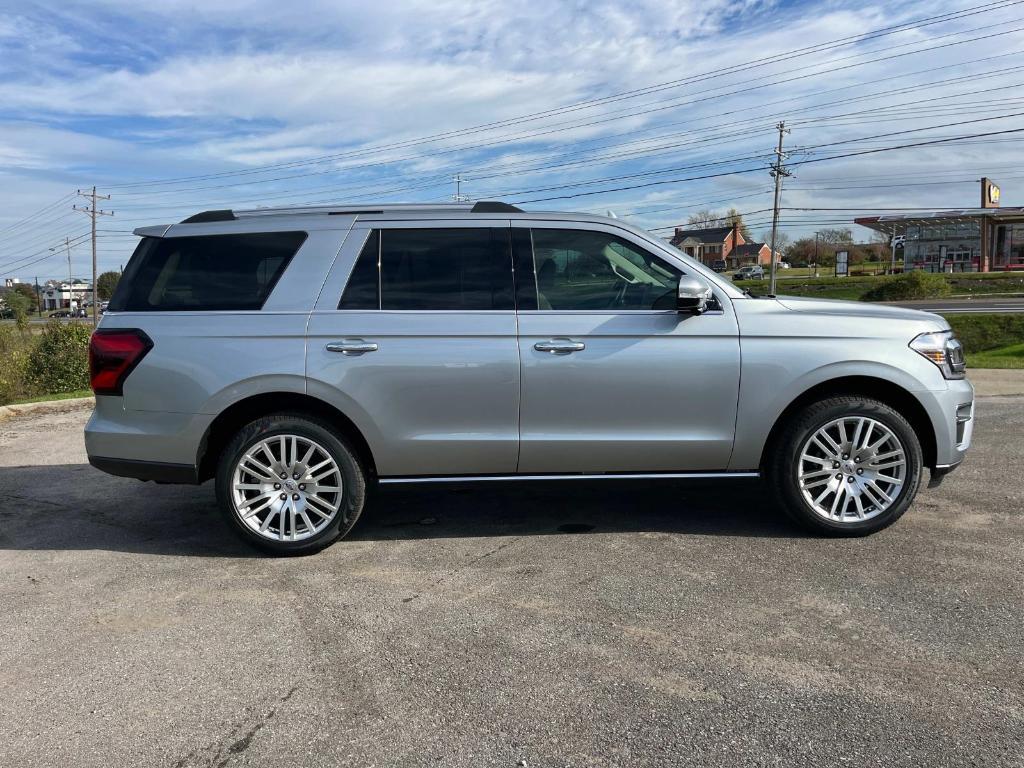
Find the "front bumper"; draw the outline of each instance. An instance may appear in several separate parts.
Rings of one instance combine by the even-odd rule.
[[[938,465],[930,469],[930,477],[927,488],[935,488],[940,485],[945,477],[960,466],[960,462],[950,465]]]
[[[974,422],[974,388],[967,379],[949,381],[946,389],[929,391],[921,398],[931,420],[935,436],[935,455],[932,470],[933,482],[937,482],[962,462],[972,442]]]

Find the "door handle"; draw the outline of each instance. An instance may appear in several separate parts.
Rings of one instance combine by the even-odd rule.
[[[551,339],[547,341],[535,343],[534,347],[536,351],[547,352],[554,354],[567,354],[584,350],[586,345],[582,342],[574,341],[570,339]]]
[[[328,343],[325,350],[332,352],[339,352],[345,355],[360,355],[369,352],[373,352],[378,350],[378,343],[368,342],[361,339],[345,339],[347,340]]]

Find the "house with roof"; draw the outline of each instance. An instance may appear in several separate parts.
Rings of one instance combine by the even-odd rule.
[[[42,291],[44,310],[54,310],[64,308],[72,308],[72,301],[76,307],[82,307],[92,291],[91,283],[78,278],[73,278],[67,281],[57,280],[47,281]]]
[[[771,262],[771,249],[768,244],[761,242],[741,243],[730,251],[727,259],[728,269],[736,269],[748,265],[756,265],[769,266]]]
[[[671,244],[708,266],[712,266],[714,261],[722,259],[728,260],[731,251],[745,242],[743,237],[736,226],[721,227],[698,229],[688,229],[676,228],[674,234],[670,240]]]

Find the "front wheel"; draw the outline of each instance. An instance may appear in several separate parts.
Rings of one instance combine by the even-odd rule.
[[[355,524],[364,506],[366,482],[365,474],[355,454],[329,425],[306,415],[281,413],[260,418],[242,428],[221,455],[216,478],[216,491],[221,511],[230,527],[247,542],[269,553],[281,555],[308,554],[319,550],[346,534]]]
[[[907,420],[888,405],[867,397],[842,396],[826,399],[807,406],[786,426],[766,464],[768,479],[780,504],[789,516],[808,529],[830,536],[863,536],[882,529],[896,521],[910,506],[919,488],[923,458],[919,439]]]

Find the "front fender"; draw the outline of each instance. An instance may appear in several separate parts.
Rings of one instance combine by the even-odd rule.
[[[807,367],[807,355],[799,352],[784,354],[780,350],[756,349],[760,345],[744,340],[741,385],[737,412],[736,437],[729,470],[739,471],[758,467],[769,435],[780,417],[793,402],[813,388],[826,383],[852,377],[875,379],[900,388],[916,400],[927,413],[933,429],[937,431],[944,417],[937,406],[935,394],[946,390],[945,382],[934,365],[907,349],[903,360],[890,360],[894,355],[891,342],[879,343],[878,355],[848,359],[830,359]],[[840,348],[833,353],[837,357],[845,351]]]

